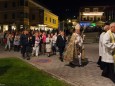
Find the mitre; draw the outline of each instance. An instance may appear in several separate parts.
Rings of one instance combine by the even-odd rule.
[[[80,24],[77,23],[75,27],[76,31],[78,29],[80,29]]]

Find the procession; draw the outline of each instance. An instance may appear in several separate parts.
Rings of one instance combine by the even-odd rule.
[[[39,58],[40,55],[45,55],[45,54],[49,57],[53,56],[51,55],[56,55],[56,52],[59,52],[59,58],[61,62],[66,61],[70,62],[70,64],[78,66],[82,66],[82,58],[84,58],[83,53],[82,55],[83,49],[83,41],[84,37],[82,32],[82,35],[80,31],[80,26],[77,22],[75,28],[73,31],[72,35],[69,40],[63,31],[61,31],[53,33],[46,33],[45,31],[39,32],[41,31],[31,31],[27,30],[27,29],[21,32],[8,32],[8,31],[3,33],[2,31],[0,35],[1,36],[0,43],[4,45],[4,50],[11,52],[9,51],[21,52],[22,58],[25,59],[29,60],[34,56]],[[69,52],[69,56],[68,54]]]
[[[10,0],[0,0],[0,86],[115,86],[115,8],[114,1],[106,0],[72,0],[74,1],[68,0]]]

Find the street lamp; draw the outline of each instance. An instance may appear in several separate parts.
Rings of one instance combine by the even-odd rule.
[[[63,32],[64,30],[64,20],[63,22]]]
[[[71,23],[71,20],[68,20],[69,23]]]

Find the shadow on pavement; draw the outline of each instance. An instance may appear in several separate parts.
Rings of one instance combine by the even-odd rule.
[[[68,66],[72,68],[79,67],[83,67],[87,65],[89,63],[88,58],[84,58],[86,59],[82,59],[82,65],[79,65],[78,60],[75,62],[78,64],[73,64],[71,61],[70,63],[65,65],[66,66]]]

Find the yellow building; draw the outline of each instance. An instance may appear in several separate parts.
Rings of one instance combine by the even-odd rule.
[[[44,25],[46,25],[51,28],[55,28],[54,29],[58,28],[58,16],[57,16],[49,11],[45,10],[44,11]]]

